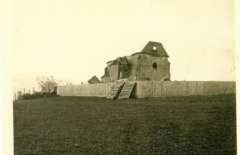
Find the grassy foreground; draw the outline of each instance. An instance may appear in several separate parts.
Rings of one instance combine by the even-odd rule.
[[[106,155],[110,154],[137,155],[152,155],[156,154],[165,155],[183,155],[187,154],[192,155],[196,154],[209,155],[216,155],[225,154],[227,155],[236,154],[236,150],[235,95],[224,96],[194,97],[177,97],[159,98],[120,100],[113,101],[102,98],[66,97],[45,98],[30,100],[23,100],[14,102],[14,149],[15,155],[28,155],[32,154],[43,155],[86,155],[97,154]]]

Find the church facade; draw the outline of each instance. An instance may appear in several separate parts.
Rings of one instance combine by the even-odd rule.
[[[114,60],[107,62],[107,65],[104,71],[104,75],[101,78],[101,82],[105,83],[108,82],[113,82],[122,79],[133,80],[144,81],[142,80],[153,81],[170,81],[170,63],[168,59],[169,57],[162,44],[158,42],[149,41],[146,45],[142,50],[142,51],[135,53],[129,56],[119,57]]]

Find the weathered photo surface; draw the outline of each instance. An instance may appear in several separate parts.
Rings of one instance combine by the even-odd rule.
[[[52,155],[99,154],[104,155],[108,154],[169,155],[202,154],[207,155],[236,154],[236,99],[234,29],[234,5],[233,0],[203,0],[199,1],[185,0],[153,0],[113,1],[61,0],[57,1],[39,0],[24,0],[15,2],[14,15],[15,19],[14,46],[14,98],[13,107],[14,129],[14,155],[21,155],[37,154],[42,155],[48,154]]]

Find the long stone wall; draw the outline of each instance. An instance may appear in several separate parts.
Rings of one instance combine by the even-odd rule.
[[[57,90],[57,94],[61,96],[89,96],[104,97],[108,96],[111,90],[111,87],[115,84],[113,83],[103,83],[99,84],[89,84],[73,85],[59,86]]]
[[[135,96],[138,98],[153,97],[176,96],[180,96],[203,95],[208,95],[229,94],[234,94],[235,92],[235,82],[225,82],[203,81],[168,81],[164,82],[150,81],[137,81],[136,80],[137,84],[135,91]],[[77,85],[59,86],[57,92],[60,96],[88,96],[105,97],[109,94],[114,83],[103,83],[99,84],[87,84]]]

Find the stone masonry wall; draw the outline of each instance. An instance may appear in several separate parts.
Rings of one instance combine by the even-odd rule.
[[[136,81],[137,83],[135,94],[136,98],[155,97],[176,96],[180,96],[203,95],[208,95],[229,94],[234,94],[235,92],[235,82],[225,82],[203,81],[169,81],[163,82],[159,81]],[[114,83],[101,83],[99,84],[87,84],[77,85],[59,86],[57,91],[58,95],[63,96],[87,96],[104,97],[108,96]]]

